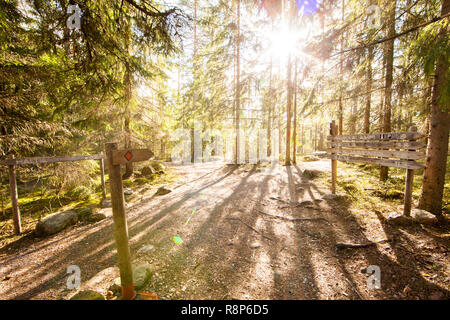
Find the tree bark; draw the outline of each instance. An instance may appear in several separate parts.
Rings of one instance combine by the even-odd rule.
[[[448,61],[442,56],[437,60],[431,107],[430,128],[430,133],[427,150],[426,167],[424,172],[422,189],[419,201],[419,208],[426,210],[438,216],[441,216],[443,193],[445,179],[448,149],[450,124],[449,105],[448,100],[444,101],[442,94],[449,80],[447,76],[449,65]],[[450,0],[444,0],[442,6],[442,15],[450,13]],[[440,31],[440,38],[448,36],[449,29],[448,26]]]
[[[364,113],[364,131],[366,134],[370,133],[370,123],[371,105],[372,93],[371,95],[373,78],[372,71],[373,49],[372,45],[371,47],[368,48],[368,54],[367,75],[367,84],[366,88],[367,90],[366,103]]]
[[[294,108],[293,133],[293,156],[292,154],[293,163],[295,164],[297,163],[296,159],[297,147],[297,79],[298,71],[297,69],[298,65],[298,61],[296,58],[295,62],[294,73],[294,82],[293,86],[294,90]]]
[[[390,132],[391,130],[392,97],[393,70],[394,58],[394,40],[391,40],[386,43],[385,51],[386,61],[385,90],[385,98],[383,120],[383,132]],[[395,20],[396,4],[396,0],[394,0],[389,14],[388,27],[388,37],[391,37],[395,35]],[[388,178],[388,174],[389,170],[388,167],[381,167],[380,174],[380,180],[385,182]]]
[[[235,160],[235,164],[238,164],[240,159],[239,160],[240,154],[240,139],[241,141],[240,132],[241,127],[240,120],[240,0],[237,0],[237,23],[236,46],[236,93],[235,91],[236,97],[236,137]]]
[[[292,119],[291,119],[292,97],[292,78],[291,80],[292,72],[292,63],[291,56],[289,53],[287,68],[287,108],[286,113],[287,117],[286,132],[286,145],[285,164],[286,166],[291,165],[290,154],[291,150],[290,146],[291,136],[291,123]]]
[[[339,87],[340,85],[339,91],[340,89],[339,102],[339,109],[338,113],[339,123],[339,135],[343,135],[343,96],[343,83],[342,85],[343,77],[342,78],[343,70],[343,55],[341,55],[340,60],[340,68],[339,66],[340,74],[340,82]],[[345,0],[342,0],[342,14],[341,16],[342,24],[344,23],[345,15]],[[343,51],[344,43],[344,34],[342,34],[341,37],[341,41],[340,45],[341,51]]]

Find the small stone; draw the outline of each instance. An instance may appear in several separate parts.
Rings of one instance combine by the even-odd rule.
[[[132,195],[133,194],[133,190],[129,188],[125,188],[127,189],[124,189],[124,195]]]
[[[425,224],[434,224],[438,222],[438,221],[437,217],[433,214],[427,211],[419,209],[413,209],[411,212],[411,218],[418,222],[418,223]]]
[[[326,194],[324,195],[323,195],[321,199],[324,200],[334,200],[339,197],[337,196],[339,195],[333,194]]]
[[[173,191],[164,187],[160,187],[155,194],[155,196],[160,196],[165,195],[172,192]]]
[[[98,213],[91,215],[88,220],[90,221],[89,222],[93,223],[98,222],[102,220],[106,219],[106,215],[102,213]]]
[[[135,289],[138,290],[142,289],[147,284],[151,277],[151,266],[147,263],[143,263],[132,267],[134,268],[133,269],[133,277]]]
[[[405,216],[401,213],[395,212],[391,212],[386,220],[390,223],[401,225],[408,225],[412,223],[414,221],[409,217]]]
[[[155,161],[152,161],[151,165],[155,172],[160,174],[164,173],[165,167],[164,165],[159,162]]]
[[[141,175],[144,176],[150,176],[155,173],[156,173],[152,166],[148,166],[144,167],[141,171]]]
[[[146,246],[142,246],[137,252],[139,254],[143,254],[148,253],[154,250],[154,246],[152,245],[144,245]]]
[[[304,201],[302,201],[298,203],[298,206],[312,206],[314,203],[312,201],[306,200]]]
[[[118,277],[118,284],[116,279],[113,284],[112,283],[108,289],[109,292],[113,292],[111,293],[115,296],[119,296],[121,293],[120,277],[119,279]]]
[[[92,290],[85,290],[79,292],[70,298],[70,300],[106,300],[104,296],[100,293]]]
[[[260,247],[262,245],[258,242],[252,242],[254,243],[250,244],[250,248],[255,249]]]
[[[112,207],[112,203],[111,198],[106,198],[102,200],[101,205],[102,208],[108,208]]]

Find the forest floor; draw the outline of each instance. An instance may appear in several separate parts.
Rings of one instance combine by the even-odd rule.
[[[418,224],[405,226],[392,225],[385,220],[391,212],[401,210],[401,196],[379,182],[375,174],[358,166],[339,164],[339,181],[338,190],[343,196],[336,199],[320,200],[322,196],[330,192],[329,161],[320,160],[287,167],[233,166],[213,164],[170,166],[170,170],[180,177],[169,186],[173,191],[167,195],[154,197],[155,187],[135,193],[139,195],[129,202],[127,213],[132,258],[134,262],[147,262],[152,268],[152,278],[144,290],[155,293],[165,299],[450,299],[449,225],[427,226]],[[41,239],[28,235],[0,247],[0,299],[65,299],[76,292],[66,288],[68,265],[79,265],[83,284],[104,269],[116,266],[116,256],[112,220],[109,218],[94,224],[80,224],[48,238]],[[381,271],[381,289],[369,289],[367,282],[369,276],[361,271],[372,265],[379,266]],[[336,250],[337,242],[364,243],[387,240],[368,247]],[[147,253],[137,253],[141,247],[152,245],[154,249]],[[184,242],[175,244],[173,236],[179,236]],[[310,218],[313,220],[300,220],[296,218]]]

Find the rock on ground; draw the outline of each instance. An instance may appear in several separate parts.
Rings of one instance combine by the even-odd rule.
[[[155,172],[158,173],[163,173],[165,169],[165,166],[159,162],[155,161],[152,161],[151,165]]]
[[[411,211],[411,215],[412,219],[413,219],[419,223],[424,224],[434,224],[438,222],[438,221],[437,217],[433,214],[427,211],[419,209],[414,209]]]
[[[259,242],[254,242],[250,244],[250,248],[255,249],[259,248],[261,245]]]
[[[103,199],[101,203],[101,207],[104,208],[108,208],[112,207],[112,203],[111,198],[108,197],[108,198]]]
[[[91,216],[93,212],[92,208],[84,208],[78,211],[79,219],[82,220],[87,219]]]
[[[338,198],[338,195],[334,194],[329,193],[331,194],[326,194],[321,197],[322,200],[334,200]]]
[[[401,225],[408,225],[412,223],[414,221],[409,217],[405,216],[401,213],[395,212],[391,212],[386,220],[390,223]]]
[[[164,187],[160,187],[155,194],[155,196],[160,196],[165,195],[172,192],[173,191]]]
[[[302,177],[308,179],[314,179],[318,177],[322,174],[322,172],[318,170],[309,170],[307,169],[302,172]]]
[[[45,236],[57,233],[57,232],[61,231],[69,226],[76,224],[78,222],[79,216],[77,212],[73,211],[66,211],[62,212],[59,212],[51,214],[47,216],[37,223],[35,231],[38,236]]]
[[[144,254],[150,252],[154,250],[154,246],[152,245],[144,245],[146,246],[142,246],[137,252],[139,254]]]
[[[85,290],[79,292],[69,299],[72,300],[106,300],[104,296],[100,293],[92,290]]]
[[[104,208],[93,214],[89,217],[89,222],[95,223],[96,222],[103,220],[107,218],[112,217],[112,208]]]
[[[156,173],[152,166],[144,166],[146,167],[142,168],[141,173],[142,176],[150,176],[155,173]]]
[[[135,290],[139,290],[145,287],[145,286],[149,281],[151,277],[151,266],[147,263],[140,263],[142,264],[133,265],[133,278],[134,282]]]

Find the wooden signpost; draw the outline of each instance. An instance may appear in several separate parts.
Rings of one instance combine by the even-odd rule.
[[[372,164],[376,165],[392,167],[403,168],[407,170],[404,201],[404,216],[410,216],[413,184],[414,170],[425,168],[424,164],[414,161],[425,158],[425,154],[419,150],[427,146],[418,140],[426,136],[418,132],[416,127],[411,127],[410,132],[365,134],[357,135],[337,135],[337,127],[334,120],[330,125],[330,135],[328,138],[328,158],[331,159],[332,173],[332,183],[331,190],[334,195],[336,192],[337,170],[337,161]]]
[[[153,152],[147,149],[137,150],[118,150],[118,143],[107,143],[105,146],[109,173],[109,177],[114,227],[114,232],[117,249],[123,300],[131,300],[135,298],[136,294],[134,287],[133,277],[128,240],[128,231],[125,210],[125,204],[120,166],[131,162],[145,161],[153,156]]]

